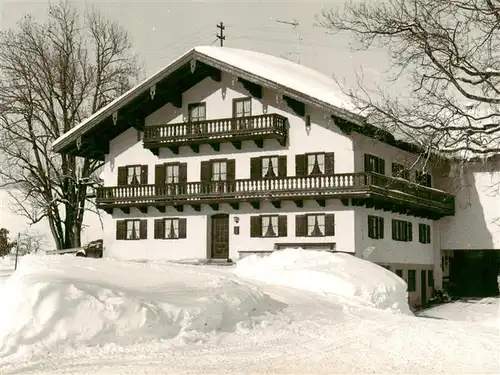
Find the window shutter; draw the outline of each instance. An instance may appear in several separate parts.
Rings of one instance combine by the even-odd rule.
[[[381,174],[385,175],[385,160],[380,158],[378,158],[378,172]]]
[[[426,186],[428,187],[432,187],[432,176],[429,174],[427,174],[426,177]]]
[[[367,172],[371,172],[370,159],[370,155],[368,154],[364,154],[364,171]]]
[[[211,161],[202,161],[200,167],[200,180],[203,182],[207,182],[211,181],[212,177],[212,174]]]
[[[182,183],[186,183],[187,181],[187,163],[180,163],[179,166],[179,182]]]
[[[165,237],[165,223],[164,219],[155,219],[154,222],[154,238],[157,239],[164,239]]]
[[[383,239],[384,237],[384,219],[383,217],[379,217],[378,220],[379,231],[379,235],[378,238]]]
[[[296,215],[296,237],[303,237],[307,236],[307,219],[306,215]]]
[[[374,238],[374,217],[369,215],[368,215],[367,219],[368,223],[368,237],[370,238]]]
[[[262,235],[262,221],[260,216],[251,216],[250,221],[250,237],[261,237]]]
[[[331,153],[326,153],[325,156],[325,174],[330,175],[334,174],[334,154],[333,152]]]
[[[144,220],[140,220],[139,234],[139,238],[142,239],[147,239],[147,219],[142,219]]]
[[[306,155],[304,154],[300,154],[295,156],[295,172],[296,176],[306,176],[307,174]]]
[[[126,221],[124,220],[117,220],[116,223],[116,239],[119,240],[125,240],[126,238]]]
[[[333,214],[329,214],[325,215],[325,235],[328,236],[334,236],[335,234],[335,221],[334,219],[335,215]]]
[[[166,180],[165,175],[165,165],[163,164],[159,164],[155,165],[155,183],[156,185],[160,185],[165,184]]]
[[[286,177],[287,175],[287,156],[285,155],[283,155],[278,157],[278,177]]]
[[[148,165],[142,165],[141,167],[141,171],[140,182],[143,186],[144,185],[148,184]]]
[[[231,160],[227,160],[227,180],[232,181],[236,180],[235,179],[235,159],[229,159]]]
[[[127,167],[121,166],[123,167],[118,167],[117,185],[120,186],[126,185],[127,183]]]
[[[411,222],[407,222],[407,237],[409,242],[413,241],[413,235],[412,224]]]
[[[261,158],[257,157],[255,157],[250,159],[250,176],[251,180],[257,180],[261,179],[262,175],[262,163]]]
[[[187,219],[185,218],[180,218],[179,221],[179,238],[183,238],[181,239],[187,238]]]
[[[279,215],[278,218],[278,236],[281,237],[287,237],[287,216],[285,215]]]

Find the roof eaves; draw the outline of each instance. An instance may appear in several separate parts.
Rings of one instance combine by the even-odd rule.
[[[191,59],[196,52],[192,49],[191,49],[166,67],[144,81],[96,112],[81,123],[77,125],[77,129],[70,134],[63,135],[54,141],[52,145],[53,151],[58,152],[82,135],[89,131],[100,122],[141,94],[147,89],[160,81]]]
[[[240,77],[260,84],[271,89],[284,91],[287,95],[293,98],[309,104],[323,109],[330,112],[334,115],[348,119],[357,125],[364,126],[366,119],[362,116],[314,98],[288,87],[269,80],[265,79],[260,76],[216,59],[206,55],[198,51],[194,51],[195,56],[201,61],[212,66],[229,72],[233,72]]]

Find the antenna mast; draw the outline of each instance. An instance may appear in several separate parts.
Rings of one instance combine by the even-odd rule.
[[[293,26],[293,28],[296,32],[296,49],[297,63],[300,64],[300,43],[301,39],[298,26],[299,26],[299,22],[298,21],[294,19],[293,21],[290,21],[276,20],[277,23],[287,24]]]

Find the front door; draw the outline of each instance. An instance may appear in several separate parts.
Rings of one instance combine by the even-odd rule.
[[[426,270],[421,270],[421,301],[422,305],[426,303],[427,301],[427,285],[426,274]]]
[[[211,259],[229,259],[229,215],[225,214],[220,214],[212,216],[211,229]]]

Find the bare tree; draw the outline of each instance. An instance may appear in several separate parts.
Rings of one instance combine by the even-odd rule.
[[[19,255],[22,255],[36,253],[44,248],[46,244],[46,237],[41,233],[37,231],[31,230],[25,230],[24,232],[20,233],[19,238],[18,244],[19,248]]]
[[[319,24],[335,32],[351,32],[355,38],[355,50],[366,50],[372,48],[384,48],[388,50],[391,64],[387,71],[389,83],[403,80],[408,91],[390,95],[379,87],[371,89],[358,78],[358,87],[348,93],[372,124],[399,134],[405,138],[417,141],[429,151],[438,152],[450,156],[481,157],[500,154],[500,2],[496,0],[389,0],[383,1],[350,2],[343,9],[325,10],[318,17]]]
[[[87,11],[82,16],[69,3],[64,2],[49,6],[47,23],[38,23],[30,14],[21,20],[17,28],[0,33],[0,158],[3,162],[0,169],[0,186],[15,187],[11,189],[18,211],[33,223],[47,218],[57,249],[79,247],[84,213],[92,207],[87,195],[87,186],[94,180],[96,171],[100,166],[97,161],[52,153],[51,146],[53,141],[135,84],[139,73],[137,60],[131,50],[131,44],[127,32],[115,22],[107,20],[96,10]]]

